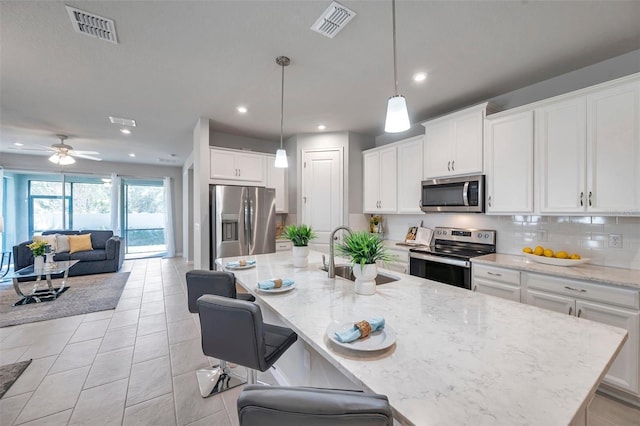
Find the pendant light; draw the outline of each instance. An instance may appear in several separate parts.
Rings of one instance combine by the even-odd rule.
[[[282,70],[281,98],[281,106],[280,147],[276,152],[275,164],[273,165],[277,168],[287,168],[288,164],[286,151],[283,147],[283,119],[284,97],[284,68],[290,64],[290,59],[285,56],[280,56],[276,58],[276,63],[281,66]]]
[[[408,130],[410,128],[410,124],[405,97],[398,93],[397,65],[396,52],[396,28],[395,5],[395,0],[392,0],[393,41],[393,55],[394,75],[395,95],[389,98],[387,108],[385,127],[385,132],[390,133],[396,133]]]

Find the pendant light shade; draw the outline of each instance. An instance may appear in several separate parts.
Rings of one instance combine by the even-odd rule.
[[[393,54],[394,78],[395,96],[389,98],[387,108],[385,124],[385,132],[392,133],[396,133],[408,130],[410,128],[410,124],[405,97],[398,93],[397,65],[396,50],[396,29],[395,6],[395,0],[392,0],[393,43]]]
[[[405,131],[410,128],[410,124],[405,97],[401,95],[397,95],[389,98],[388,102],[385,125],[385,132],[390,133],[395,133]]]
[[[283,119],[284,97],[284,68],[290,64],[290,58],[284,56],[280,56],[276,58],[276,63],[281,66],[282,70],[281,99],[281,125],[280,144],[280,148],[276,152],[276,156],[275,160],[274,167],[279,168],[287,168],[288,166],[286,151],[283,147]]]

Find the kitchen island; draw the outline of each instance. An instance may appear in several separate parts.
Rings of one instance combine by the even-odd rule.
[[[543,425],[586,424],[586,408],[603,376],[626,339],[625,330],[489,296],[394,272],[382,271],[398,277],[398,281],[378,286],[375,296],[355,295],[352,282],[341,278],[329,279],[321,269],[321,253],[311,252],[308,268],[294,268],[290,251],[255,256],[256,264],[253,268],[233,271],[239,283],[256,296],[267,321],[278,321],[297,331],[301,348],[291,348],[275,365],[288,373],[286,383],[293,385],[321,385],[342,387],[344,382],[327,379],[323,382],[316,377],[332,377],[321,363],[314,362],[315,355],[359,389],[387,395],[399,423],[422,425],[481,425]],[[373,352],[355,352],[338,346],[326,337],[327,328],[331,323],[366,319],[382,315],[396,336],[395,344],[384,350]],[[293,290],[276,294],[266,294],[256,290],[256,282],[270,278],[292,278],[297,285]],[[217,259],[219,266],[237,258]],[[318,374],[313,374],[313,369],[324,369]]]

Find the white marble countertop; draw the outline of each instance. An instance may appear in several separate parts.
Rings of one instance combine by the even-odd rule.
[[[430,425],[555,425],[568,424],[584,410],[606,370],[626,339],[626,330],[517,303],[398,273],[387,273],[400,277],[399,281],[379,286],[374,296],[355,295],[352,282],[340,278],[330,279],[320,269],[320,253],[311,251],[309,268],[293,268],[290,252],[256,255],[256,268],[234,271],[239,283],[256,295],[262,305],[270,308],[309,345],[352,381],[366,390],[387,395],[398,419],[405,424]],[[371,353],[360,353],[339,347],[326,338],[326,328],[333,321],[366,319],[373,316],[385,316],[387,326],[395,331],[397,342],[387,350]],[[295,279],[296,289],[278,294],[264,294],[255,290],[257,281],[277,277]],[[222,263],[236,258],[217,260]]]
[[[640,289],[640,271],[631,269],[607,267],[598,265],[584,264],[567,267],[544,264],[530,260],[523,256],[506,254],[492,254],[472,258],[472,263],[484,264],[552,275],[560,277],[570,278],[594,282]]]

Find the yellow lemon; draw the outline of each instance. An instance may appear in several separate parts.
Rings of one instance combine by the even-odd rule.
[[[532,254],[533,252],[533,251],[530,247],[526,247],[521,250],[525,253],[527,253]]]
[[[544,248],[540,246],[536,246],[534,250],[533,249],[533,254],[540,256],[543,255],[544,251]]]
[[[559,251],[555,253],[555,257],[559,259],[565,259],[569,258],[569,256],[567,252],[565,251]]]
[[[546,257],[554,257],[554,253],[553,250],[549,249],[544,249],[543,255]]]
[[[577,260],[581,259],[581,256],[579,254],[575,254],[575,253],[570,255],[570,259]]]

